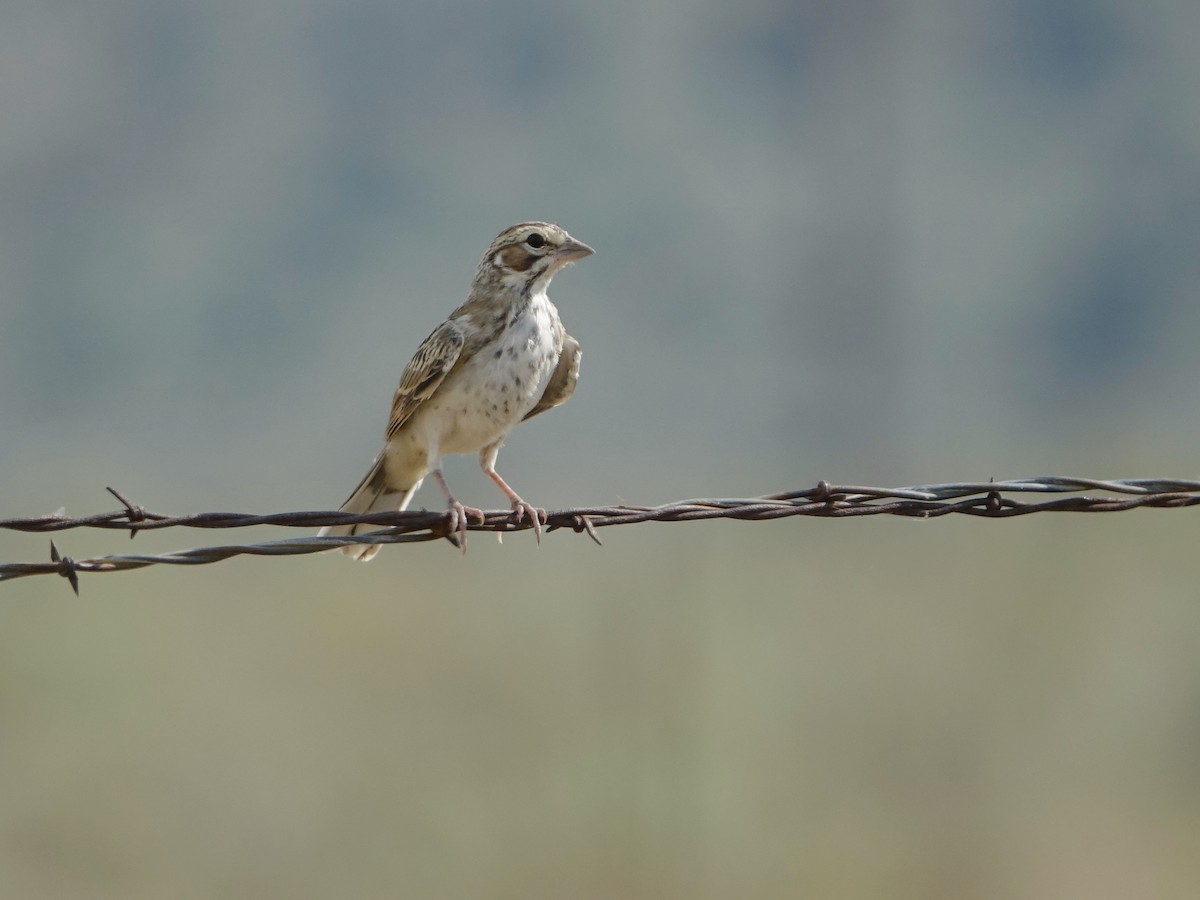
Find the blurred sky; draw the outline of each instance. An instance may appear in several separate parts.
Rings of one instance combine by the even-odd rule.
[[[582,382],[571,403],[513,433],[499,470],[530,501],[547,507],[773,492],[819,481],[883,485],[1034,475],[1192,477],[1200,433],[1200,6],[1171,0],[520,3],[297,0],[11,0],[0,29],[0,516],[110,509],[109,483],[152,509],[248,511],[335,508],[377,453],[393,388],[418,342],[463,299],[480,253],[507,224],[530,218],[556,220],[598,254],[559,275],[550,292],[584,351]],[[738,873],[790,871],[759,845],[734,849],[723,839],[752,795],[769,799],[772,783],[754,782],[758,745],[713,744],[710,723],[762,731],[786,694],[777,675],[828,677],[829,670],[763,662],[782,694],[761,697],[755,714],[731,702],[727,677],[755,660],[773,618],[827,614],[798,602],[789,542],[773,531],[757,582],[734,573],[746,544],[707,538],[703,565],[675,543],[661,553],[662,529],[608,540],[607,557],[543,547],[537,565],[576,587],[562,630],[529,635],[526,548],[487,548],[450,563],[472,586],[490,572],[505,586],[500,628],[532,662],[531,682],[597,685],[600,672],[625,665],[645,626],[691,636],[672,643],[696,678],[673,683],[648,650],[625,684],[632,693],[660,698],[630,719],[612,694],[593,699],[617,735],[641,735],[624,760],[678,750],[695,768],[660,797],[652,767],[643,793],[617,764],[607,790],[635,791],[646,851],[617,815],[586,820],[617,843],[606,846],[631,879],[593,896],[666,896],[688,879],[640,869],[629,861],[688,845],[737,855],[738,864],[715,863],[716,896],[748,895]],[[220,617],[267,598],[317,597],[340,582],[346,596],[382,597],[404,570],[408,585],[435,585],[451,553],[401,550],[363,572],[336,559],[231,564],[228,575],[181,571],[86,580],[85,588],[115,604],[142,592],[192,598],[161,626],[164,645],[185,648],[194,627],[209,648],[221,645]],[[915,846],[891,842],[905,818],[852,828],[837,852],[868,846],[888,884],[887,853],[957,857],[948,821],[1018,830],[926,810]],[[437,624],[440,658],[485,670],[495,658],[452,613],[396,611],[396,632],[407,616]],[[973,788],[1035,793],[984,727],[975,743]],[[1122,633],[1135,579],[1096,578],[1103,628],[1064,617],[1053,634]],[[1083,534],[1012,525],[1016,557],[1066,541],[1039,565],[1092,565]],[[951,530],[854,531],[900,572]],[[29,757],[80,733],[75,694],[38,728],[22,719]],[[500,501],[470,458],[447,468],[464,502],[495,507]],[[748,583],[784,604],[742,621],[722,602]],[[1039,884],[1089,895],[1083,864],[1059,857]],[[905,585],[941,614],[963,602],[962,581]],[[1086,532],[1115,553],[1135,546],[1150,553],[1135,522]],[[25,623],[52,660],[74,658],[54,637],[64,625],[47,612]],[[957,869],[948,896],[985,896],[995,869]],[[0,533],[5,560],[43,558],[44,539]],[[3,588],[6,598],[63,598],[62,584],[21,582]],[[1113,807],[1062,801],[1062,832]],[[373,626],[360,607],[347,612],[361,629],[331,669],[360,653]],[[959,552],[986,567],[982,530],[955,531]],[[75,557],[115,549],[104,535],[66,539]],[[820,530],[827,559],[860,564],[837,540],[848,533]],[[872,596],[881,584],[821,582],[848,601]],[[990,659],[993,614],[963,625]],[[822,762],[848,765],[837,784],[857,784],[860,774],[838,744]],[[287,694],[294,725],[333,726]],[[911,731],[913,757],[943,743],[938,729]],[[1150,663],[1162,649],[1152,640],[1110,658]],[[700,611],[653,605],[684,584]],[[694,714],[673,738],[653,731],[660,715]],[[527,759],[541,732],[512,732],[512,756]],[[1162,634],[1178,632],[1182,605],[1159,609]],[[863,621],[851,611],[827,636],[835,645]],[[194,864],[207,878],[229,863],[225,850]],[[588,648],[586,665],[557,647],[564,634]],[[904,701],[903,691],[870,694],[873,711]],[[869,666],[877,647],[861,646],[840,664]],[[614,596],[644,596],[647,608],[601,606]],[[680,838],[671,828],[695,817],[703,839]],[[1164,736],[1189,693],[1154,720]],[[273,709],[275,688],[237,688]],[[908,649],[920,656],[939,639],[922,631]],[[932,896],[933,876],[914,877],[914,896]],[[439,771],[450,791],[463,776],[450,761]],[[271,616],[246,624],[250,635],[271,635]],[[1179,760],[1193,738],[1161,738]],[[152,640],[142,674],[161,678]],[[307,771],[265,793],[288,797]],[[227,598],[197,627],[205,597]],[[295,659],[318,647],[330,613]],[[941,685],[963,656],[927,675]],[[530,825],[529,860],[545,834]],[[357,696],[373,671],[343,686]],[[431,485],[415,505],[441,504]],[[1194,805],[1174,813],[1195,829]]]
[[[5,491],[25,503],[89,503],[107,481],[168,492],[187,503],[331,506],[375,452],[392,388],[415,345],[463,298],[479,253],[504,225],[533,216],[560,222],[600,251],[559,278],[552,293],[585,350],[584,379],[575,403],[517,438],[507,466],[524,476],[549,468],[554,496],[574,485],[602,500],[634,487],[726,493],[836,479],[883,483],[1056,472],[1096,474],[1095,441],[1174,446],[1197,437],[1194,395],[1200,259],[1200,65],[1193,48],[1200,11],[1178,3],[778,3],[478,4],[131,2],[16,4],[0,37],[0,270],[5,277],[0,319],[0,454],[22,477]]]

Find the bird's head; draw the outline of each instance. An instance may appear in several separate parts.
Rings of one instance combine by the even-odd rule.
[[[509,227],[499,234],[485,253],[476,275],[476,282],[497,283],[530,294],[545,290],[554,274],[569,263],[594,254],[592,248],[573,238],[560,226],[543,222],[526,222]]]

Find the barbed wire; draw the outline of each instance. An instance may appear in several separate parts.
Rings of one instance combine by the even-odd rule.
[[[1041,476],[1006,481],[968,482],[888,488],[818,483],[815,487],[745,499],[711,498],[685,500],[654,506],[615,505],[574,508],[546,513],[543,523],[547,532],[566,529],[587,534],[598,544],[597,528],[648,522],[680,522],[722,518],[753,522],[799,516],[838,518],[878,515],[930,518],[959,514],[1001,519],[1041,512],[1115,512],[1138,508],[1178,508],[1200,505],[1200,481],[1161,479],[1101,480],[1053,476]],[[35,575],[60,575],[79,593],[78,573],[127,571],[153,565],[194,565],[214,563],[240,555],[281,556],[317,553],[351,545],[407,543],[445,539],[460,547],[457,534],[450,532],[446,512],[414,511],[353,515],[337,511],[308,511],[256,514],[217,512],[173,516],[147,511],[111,487],[106,489],[124,505],[122,510],[74,518],[59,514],[35,517],[0,519],[0,529],[31,533],[42,533],[89,528],[137,532],[179,527],[214,529],[268,525],[312,529],[328,525],[371,524],[384,530],[351,536],[309,536],[253,543],[203,547],[160,554],[115,554],[81,561],[62,555],[52,540],[49,562],[0,563],[0,581]],[[529,521],[515,522],[509,510],[484,512],[483,521],[472,521],[467,529],[501,534],[532,529]],[[1122,496],[1073,496],[1033,502],[1002,496],[1006,493],[1079,494],[1086,491],[1100,491]]]

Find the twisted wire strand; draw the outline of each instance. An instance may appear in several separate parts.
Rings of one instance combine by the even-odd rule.
[[[549,512],[544,520],[547,531],[567,529],[588,535],[599,545],[595,529],[646,522],[677,522],[716,519],[763,521],[798,516],[837,518],[878,515],[930,518],[959,514],[1000,519],[1041,512],[1115,512],[1138,508],[1179,508],[1200,505],[1200,482],[1158,478],[1102,480],[1054,476],[1040,476],[1003,481],[969,482],[890,488],[819,483],[813,488],[782,492],[754,498],[699,498],[652,506],[625,505],[582,507]],[[446,539],[456,544],[446,513],[425,511],[383,512],[355,516],[337,511],[305,511],[258,514],[219,512],[173,515],[152,512],[134,504],[118,491],[107,488],[124,506],[123,510],[73,518],[61,515],[0,519],[0,529],[32,533],[56,532],[79,528],[129,530],[132,538],[137,532],[182,527],[213,529],[272,525],[309,529],[330,525],[361,523],[379,526],[382,530],[353,536],[319,537],[313,535],[254,543],[202,547],[159,554],[116,554],[80,561],[61,554],[52,540],[49,562],[0,563],[0,581],[35,575],[59,575],[67,579],[78,595],[78,573],[126,571],[153,565],[196,565],[218,562],[239,555],[283,556],[315,553],[357,544],[395,544]],[[471,522],[468,530],[503,533],[532,529],[529,521],[514,522],[510,510],[486,512],[483,522]],[[1075,495],[1027,502],[1002,495],[1022,493]],[[1085,491],[1104,491],[1108,496],[1079,495]]]

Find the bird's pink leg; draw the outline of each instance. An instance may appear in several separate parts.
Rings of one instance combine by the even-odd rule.
[[[464,506],[451,492],[440,468],[433,468],[432,473],[448,501],[449,533],[458,535],[458,543],[465,554],[467,543],[467,527],[469,518],[477,519],[481,524],[485,521],[484,513],[479,509]]]
[[[535,507],[523,500],[504,480],[495,469],[495,462],[498,454],[500,443],[482,449],[480,456],[480,464],[483,471],[501,490],[509,500],[512,508],[514,521],[519,524],[523,517],[528,517],[534,531],[536,541],[540,546],[541,526],[546,516],[545,511]]]

